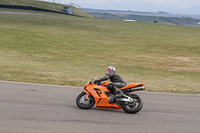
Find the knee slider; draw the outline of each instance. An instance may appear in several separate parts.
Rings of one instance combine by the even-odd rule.
[[[114,87],[115,86],[111,83],[110,83],[107,85],[108,89],[113,89]]]

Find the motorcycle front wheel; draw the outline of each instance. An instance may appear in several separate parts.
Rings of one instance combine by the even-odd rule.
[[[83,97],[87,94],[84,92],[83,92],[79,94],[76,99],[76,103],[79,108],[84,109],[89,109],[93,107],[95,103],[95,101],[93,97],[92,96],[88,96],[88,98]]]
[[[141,98],[136,94],[129,94],[128,96],[132,98],[134,101],[133,103],[125,104],[122,105],[122,108],[125,112],[133,114],[138,112],[142,109],[143,105],[143,102]]]

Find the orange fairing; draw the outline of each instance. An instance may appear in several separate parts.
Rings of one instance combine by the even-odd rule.
[[[89,92],[93,97],[95,99],[96,107],[103,108],[107,108],[120,109],[120,106],[115,104],[109,104],[108,102],[108,98],[105,94],[104,92],[109,92],[109,91],[106,87],[97,85],[90,85],[86,87],[85,90]]]
[[[140,85],[140,87],[144,86],[144,83],[132,83],[127,86],[120,88],[121,89],[125,89],[132,88],[136,86]]]

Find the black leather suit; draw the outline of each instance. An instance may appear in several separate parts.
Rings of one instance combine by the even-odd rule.
[[[98,80],[99,81],[104,81],[110,79],[110,81],[113,83],[108,84],[108,89],[112,91],[115,90],[113,91],[117,94],[118,93],[122,93],[122,91],[118,88],[121,88],[125,86],[126,86],[126,82],[118,75],[114,72],[112,71],[110,71],[107,75]]]

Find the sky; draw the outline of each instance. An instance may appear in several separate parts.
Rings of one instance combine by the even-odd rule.
[[[71,3],[71,2],[76,4],[83,8],[103,9],[110,10],[128,10],[146,12],[155,12],[162,11],[171,13],[176,14],[183,14],[200,15],[200,0],[41,0],[44,1],[54,2],[65,4]]]

